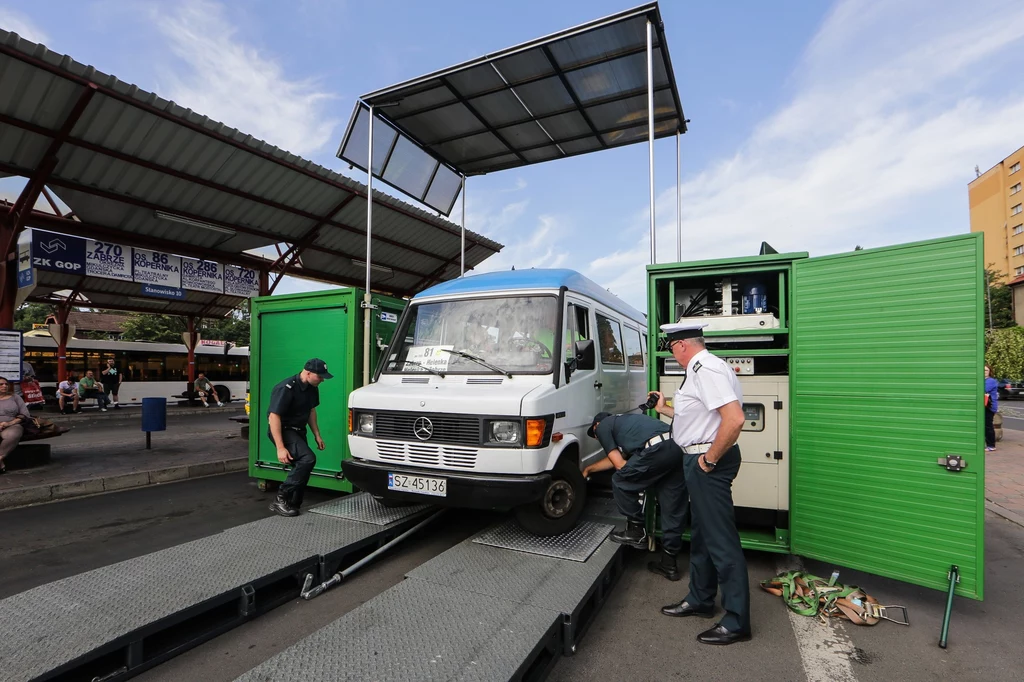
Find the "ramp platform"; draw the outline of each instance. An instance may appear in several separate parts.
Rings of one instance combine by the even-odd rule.
[[[411,527],[426,512],[422,508],[386,509],[395,519],[383,525],[343,519],[322,514],[307,514],[294,518],[270,517],[204,538],[43,585],[0,601],[0,661],[4,662],[0,678],[18,680],[124,679],[174,656],[261,613],[299,596],[305,574],[321,575],[357,559]]]
[[[574,532],[552,538],[538,538],[498,523],[407,573],[406,580],[350,612],[239,678],[237,682],[264,682],[299,678],[309,682],[341,680],[539,680],[545,677],[561,655],[571,655],[623,569],[623,548],[606,538],[618,513],[599,500],[587,508],[589,516]],[[495,538],[518,549],[489,544]]]

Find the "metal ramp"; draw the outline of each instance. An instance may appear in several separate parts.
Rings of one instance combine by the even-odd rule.
[[[623,570],[623,550],[606,537],[618,515],[599,499],[587,507],[589,516],[563,544],[523,533],[519,536],[501,523],[459,544],[408,573],[405,580],[238,678],[238,682],[265,682],[300,678],[308,682],[381,679],[392,681],[453,680],[542,680],[561,656],[574,653],[586,629]],[[500,547],[480,541],[504,540],[513,536],[518,549]],[[556,558],[555,554],[586,554],[584,559]]]
[[[143,671],[298,596],[306,574],[321,575],[360,557],[412,526],[426,511],[421,508],[386,509],[395,518],[384,524],[355,521],[324,514],[305,514],[292,520],[274,516],[228,530],[218,534],[57,581],[0,600],[0,657],[3,679],[22,680],[123,679]]]

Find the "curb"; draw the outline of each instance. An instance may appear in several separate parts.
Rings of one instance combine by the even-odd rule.
[[[1003,507],[995,503],[990,500],[986,499],[985,504],[986,509],[1003,518],[1020,526],[1024,527],[1024,516]]]
[[[123,474],[114,474],[105,477],[20,488],[0,491],[0,510],[64,500],[73,498],[196,478],[211,476],[247,470],[248,464],[248,457],[240,457],[224,460],[186,465],[181,465],[146,471]]]

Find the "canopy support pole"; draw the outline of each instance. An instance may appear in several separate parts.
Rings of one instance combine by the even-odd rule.
[[[374,109],[373,105],[369,105],[369,123],[368,146],[367,175],[367,213],[366,234],[365,283],[364,296],[361,305],[363,309],[363,341],[362,386],[370,384],[370,350],[371,328],[371,264],[373,189],[372,185],[373,171],[373,127]]]
[[[649,143],[649,178],[650,228],[651,263],[656,263],[655,205],[654,164],[654,100],[653,51],[652,22],[648,18],[647,25],[647,80]]]
[[[465,227],[466,205],[466,176],[462,175],[462,200],[461,235],[460,268],[460,277],[465,276]]]
[[[682,238],[681,219],[681,168],[680,145],[681,133],[677,128],[676,137],[676,189],[677,207],[676,205],[677,248],[676,252],[677,262],[682,262],[682,246],[681,242]]]

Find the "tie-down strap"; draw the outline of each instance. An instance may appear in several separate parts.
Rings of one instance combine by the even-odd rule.
[[[829,617],[844,618],[858,625],[875,625],[882,619],[903,625],[910,625],[906,607],[895,605],[885,606],[856,586],[846,586],[831,580],[826,580],[803,571],[786,571],[770,579],[760,581],[762,589],[777,596],[781,596],[788,607],[797,614],[807,616],[817,616],[824,621]],[[889,615],[889,610],[902,612],[901,618]]]

